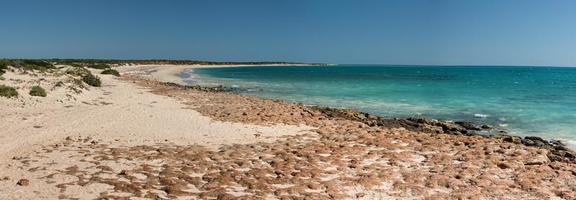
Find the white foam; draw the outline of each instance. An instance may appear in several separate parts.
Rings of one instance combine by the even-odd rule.
[[[576,140],[571,139],[567,139],[563,138],[558,140],[563,143],[570,148],[575,149],[576,149]]]
[[[479,118],[486,118],[489,116],[486,114],[474,114],[474,117]]]

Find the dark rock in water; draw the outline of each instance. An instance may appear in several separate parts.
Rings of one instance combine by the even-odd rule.
[[[558,140],[550,140],[550,144],[558,146],[565,146],[565,145],[562,141]]]
[[[436,133],[445,133],[455,135],[479,135],[478,131],[482,130],[476,125],[470,122],[450,122],[446,121],[434,120],[422,118],[408,118],[405,120],[406,124],[418,124],[413,126],[419,127],[422,131]]]
[[[555,148],[553,149],[558,150],[562,150],[569,151],[570,149],[565,146],[561,145],[557,145],[553,147]]]
[[[528,136],[521,139],[521,143],[527,146],[532,146],[550,150],[549,151],[548,158],[553,161],[572,162],[576,162],[576,152],[569,149],[562,143],[557,141],[551,141],[549,142],[539,137],[532,136]]]
[[[483,129],[492,129],[493,127],[489,125],[488,125],[485,124],[480,127]]]
[[[374,115],[366,114],[368,119],[373,120],[379,119],[379,117]]]
[[[469,131],[467,131],[463,134],[469,136],[481,135],[479,133],[473,130]]]
[[[176,83],[166,82],[161,83],[167,86],[174,87],[185,90],[195,90],[207,92],[237,92],[242,90],[240,88],[230,87],[225,87],[221,85],[219,86],[214,87],[195,85],[181,85]]]
[[[482,130],[474,124],[469,122],[465,122],[459,121],[454,123],[457,124],[469,130]]]
[[[523,138],[526,139],[527,139],[535,141],[539,141],[545,143],[546,143],[548,142],[540,137],[532,136],[527,136]]]
[[[461,132],[465,131],[465,129],[459,126],[455,126],[454,124],[445,123],[440,125],[444,131],[449,132]]]
[[[517,144],[522,143],[522,138],[518,136],[514,136],[504,135],[503,137],[503,141],[512,143],[516,143]]]
[[[526,145],[527,146],[546,147],[548,143],[548,142],[543,139],[539,137],[531,136],[527,136],[526,138],[525,136],[523,140],[522,138],[522,144]]]

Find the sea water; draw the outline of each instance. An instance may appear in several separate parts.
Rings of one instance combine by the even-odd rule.
[[[344,108],[351,108],[387,117],[426,117],[453,121],[460,120],[492,125],[504,128],[511,134],[540,136],[549,139],[560,139],[572,147],[576,146],[576,68],[548,67],[490,66],[405,66],[383,65],[339,65],[335,66],[270,66],[248,67],[198,68],[182,73],[183,77],[194,77],[188,80],[190,84],[219,85],[242,88],[244,93],[270,98],[280,99],[307,104]]]

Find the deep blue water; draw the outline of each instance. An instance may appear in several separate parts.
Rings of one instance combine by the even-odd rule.
[[[576,68],[543,67],[477,66],[436,66],[341,65],[324,67],[311,66],[293,67],[253,67],[203,68],[183,73],[183,76],[193,76],[193,84],[219,84],[250,89],[246,93],[269,98],[275,98],[315,105],[352,108],[389,117],[421,116],[449,120],[465,120],[496,125],[507,129],[512,134],[541,136],[551,139],[561,139],[573,146],[576,145]]]

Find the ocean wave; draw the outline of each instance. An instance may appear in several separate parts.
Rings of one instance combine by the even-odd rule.
[[[576,140],[572,140],[565,139],[561,140],[563,142],[568,146],[572,148],[576,148]]]
[[[490,115],[484,114],[474,114],[474,117],[477,118],[486,118]]]

